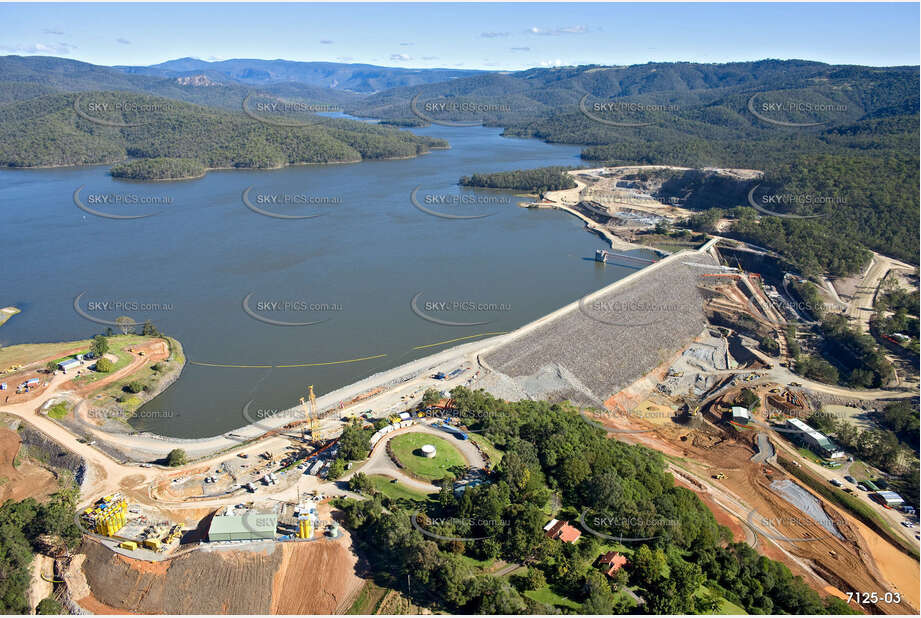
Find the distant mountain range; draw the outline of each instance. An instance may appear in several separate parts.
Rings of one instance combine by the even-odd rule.
[[[201,75],[221,83],[235,83],[262,86],[288,82],[358,93],[371,93],[398,87],[411,87],[484,73],[476,70],[436,69],[417,69],[386,67],[364,64],[353,64],[326,62],[303,62],[283,60],[239,59],[210,62],[193,58],[182,58],[150,66],[118,66],[112,67],[130,75],[144,75],[165,78],[180,78]]]
[[[272,167],[303,162],[327,162],[415,155],[444,145],[400,131],[343,120],[318,119],[312,111],[340,111],[400,126],[461,123],[504,127],[504,135],[583,145],[582,158],[595,164],[661,164],[692,167],[747,167],[765,171],[763,191],[847,199],[818,206],[793,201],[780,219],[751,220],[753,208],[732,228],[739,237],[776,249],[805,273],[850,274],[863,266],[869,248],[916,263],[919,249],[917,231],[903,223],[918,219],[919,68],[832,65],[804,60],[770,60],[713,64],[680,62],[617,66],[590,65],[498,72],[440,69],[404,69],[355,64],[242,59],[213,62],[185,58],[145,67],[104,67],[62,58],[0,56],[0,164],[14,166],[55,165],[122,161],[131,156],[158,160],[154,172],[203,167]],[[74,114],[79,101],[125,99],[125,91],[136,97],[155,97],[205,106],[178,106],[172,115],[150,116],[148,125],[133,128],[131,115],[114,115],[118,129]],[[289,113],[256,116],[243,106],[248,99],[256,110],[295,109],[305,104],[335,105],[335,110],[308,108],[298,119],[310,128],[291,129]]]

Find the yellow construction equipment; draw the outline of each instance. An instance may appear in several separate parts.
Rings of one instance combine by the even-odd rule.
[[[145,547],[154,551],[159,551],[161,547],[161,543],[160,539],[156,538],[151,538],[144,540],[143,544]]]
[[[723,479],[725,478],[725,474],[721,473],[720,473],[713,475],[712,479],[713,478],[719,480],[719,479]]]
[[[120,548],[131,550],[136,550],[137,548],[137,543],[134,541],[124,541],[119,544]]]
[[[308,385],[308,394],[310,406],[308,408],[305,398],[300,398],[300,403],[304,408],[306,420],[310,429],[311,439],[314,440],[320,440],[316,430],[317,410],[316,398],[313,385]]]
[[[122,494],[117,493],[102,498],[93,508],[84,510],[83,518],[86,524],[92,527],[97,534],[112,537],[127,523],[127,501]]]

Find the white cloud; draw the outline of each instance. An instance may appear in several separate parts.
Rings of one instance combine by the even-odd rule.
[[[555,59],[553,60],[548,60],[542,61],[538,64],[543,67],[556,67],[563,66],[564,62],[560,59]]]
[[[571,26],[559,27],[551,29],[547,29],[536,27],[529,28],[526,32],[530,34],[545,36],[557,36],[563,34],[584,34],[590,31],[586,25],[577,25]]]
[[[505,32],[482,32],[480,36],[483,38],[496,38],[507,37],[511,33]]]
[[[393,61],[408,61],[412,59],[410,55],[404,54],[391,54],[390,56],[390,60]]]
[[[43,33],[48,34],[61,36],[65,34],[64,32],[59,30],[53,29],[45,29],[44,28]]]
[[[0,44],[0,51],[4,51],[12,53],[41,54],[52,54],[59,55],[68,54],[78,47],[67,43],[54,43],[50,44],[38,43],[24,44],[10,45]]]
[[[329,45],[334,43],[334,41],[325,39],[319,41],[320,43],[325,45]]]
[[[118,38],[117,37],[116,42],[125,45],[130,45],[131,43],[132,42],[124,38]]]
[[[439,58],[435,56],[422,56],[422,58],[421,59],[425,61],[437,60]]]
[[[403,42],[399,44],[401,45],[399,46],[412,46],[415,44],[411,42]]]
[[[346,63],[354,60],[354,58],[349,56],[341,56],[336,58],[337,61]]]
[[[530,51],[530,47],[512,47],[511,46],[510,51],[515,52],[525,52]]]

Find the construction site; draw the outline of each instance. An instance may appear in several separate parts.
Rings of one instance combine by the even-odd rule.
[[[25,406],[12,409],[72,450],[86,465],[80,521],[86,534],[78,553],[56,566],[76,607],[96,613],[335,613],[347,608],[362,585],[348,530],[340,526],[329,499],[349,494],[346,481],[359,471],[425,497],[439,488],[392,460],[389,441],[411,432],[429,447],[447,434],[472,475],[458,485],[486,482],[496,454],[448,420],[452,387],[482,388],[502,399],[570,401],[580,409],[586,422],[605,428],[613,438],[662,451],[677,482],[696,493],[738,540],[783,563],[822,593],[840,596],[855,590],[899,591],[903,602],[864,608],[879,613],[912,613],[921,603],[913,584],[919,565],[903,548],[911,533],[900,525],[906,517],[862,494],[853,494],[894,530],[860,519],[818,490],[846,472],[816,447],[798,439],[788,423],[824,409],[856,418],[880,405],[876,398],[914,396],[893,390],[862,394],[859,406],[851,390],[812,382],[792,373],[785,329],[799,317],[782,290],[725,253],[740,250],[740,243],[715,236],[701,246],[658,257],[619,248],[599,251],[587,267],[603,269],[613,262],[632,265],[634,273],[518,329],[414,361],[321,397],[308,385],[298,405],[267,419],[244,418],[248,425],[222,435],[195,441],[120,434],[117,440],[95,428],[76,441],[69,425]],[[636,178],[602,173],[592,196],[602,205],[630,191],[644,225],[681,214],[680,203],[640,204],[659,190]],[[327,479],[343,426],[355,419],[375,428],[369,457],[335,481]],[[157,453],[162,457],[175,448],[187,449],[191,461],[176,467],[124,455]],[[68,378],[57,374],[28,403],[43,410]],[[418,400],[431,388],[441,393],[439,415],[419,409]],[[204,576],[217,583],[214,595],[200,595],[194,583]],[[547,194],[550,201],[561,196],[583,203],[578,189]],[[619,215],[608,220],[612,227],[641,220]],[[35,371],[40,359],[15,371]],[[777,343],[770,354],[763,349],[766,339]],[[310,586],[303,586],[304,572],[310,572]]]

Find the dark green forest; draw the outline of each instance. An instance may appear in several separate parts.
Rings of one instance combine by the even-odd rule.
[[[313,116],[297,126],[287,127],[258,121],[242,113],[224,111],[146,95],[111,92],[93,92],[78,94],[52,94],[0,107],[0,165],[11,167],[57,166],[115,163],[129,159],[186,159],[206,168],[272,168],[304,163],[350,162],[372,159],[412,157],[447,145],[443,140],[419,137],[405,131],[354,121]],[[127,173],[173,173],[175,166],[158,163],[141,170],[137,166],[119,169]]]
[[[462,177],[458,183],[463,186],[527,191],[540,194],[549,191],[574,188],[577,184],[564,172],[572,168],[555,166],[527,170],[487,173],[476,173],[468,177]]]
[[[140,159],[117,164],[112,167],[110,172],[113,177],[137,180],[156,180],[194,178],[203,175],[206,171],[204,165],[197,161],[192,159],[156,157],[158,158]]]
[[[408,592],[406,581],[411,578],[411,593],[416,601],[455,613],[557,613],[559,609],[536,601],[525,593],[543,586],[577,603],[576,613],[704,613],[717,608],[720,595],[752,613],[852,613],[843,602],[831,596],[824,600],[783,565],[762,556],[744,545],[729,543],[729,531],[716,523],[712,514],[692,492],[676,485],[660,453],[606,438],[604,433],[567,406],[537,401],[508,402],[459,387],[451,391],[462,423],[483,434],[504,453],[489,482],[456,494],[450,476],[433,502],[421,503],[390,499],[359,482],[354,485],[369,493],[370,500],[341,499],[346,525],[357,532],[363,550],[386,583]],[[575,546],[548,539],[541,529],[550,518],[547,506],[558,501],[560,519],[591,521],[594,530],[617,537],[647,540],[623,542],[631,563],[614,579],[608,579],[593,565],[600,554],[611,549],[610,542],[585,531]],[[471,560],[498,558],[530,567],[526,575],[504,579],[476,571]],[[622,591],[627,586],[646,602],[638,606]],[[415,522],[447,540],[432,539],[416,529]]]
[[[31,498],[18,502],[8,500],[0,506],[0,614],[29,614],[27,591],[31,577],[29,569],[34,553],[40,545],[73,549],[79,542],[82,535],[74,520],[77,489],[72,489],[55,494],[42,504]]]

